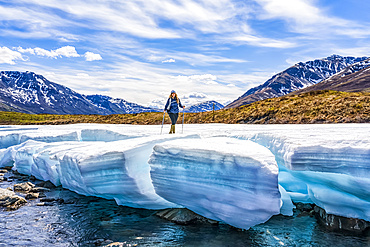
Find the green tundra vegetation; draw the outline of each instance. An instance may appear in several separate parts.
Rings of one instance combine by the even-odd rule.
[[[304,93],[297,95],[289,95],[277,98],[272,98],[235,108],[199,113],[185,113],[185,124],[200,123],[217,123],[240,124],[300,124],[323,123],[370,123],[370,93],[356,92],[342,92],[325,90]],[[50,125],[57,124],[92,123],[117,124],[157,125],[162,123],[163,113],[116,114],[112,115],[64,115],[42,114],[30,114],[11,112],[0,112],[0,124],[5,125],[15,125],[38,124]],[[171,123],[166,113],[165,123]],[[178,122],[181,123],[182,119],[181,113]]]

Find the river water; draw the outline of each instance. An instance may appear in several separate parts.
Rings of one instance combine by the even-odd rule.
[[[214,225],[209,224],[179,225],[160,218],[155,215],[156,211],[117,206],[114,201],[93,197],[86,197],[58,187],[46,193],[47,198],[62,198],[65,202],[55,202],[46,203],[46,206],[38,206],[40,199],[30,200],[26,205],[15,211],[0,211],[0,247],[7,246],[104,246],[117,242],[116,246],[265,246],[327,246],[344,247],[370,246],[370,237],[331,232],[318,224],[315,218],[309,215],[291,217],[275,216],[265,223],[254,227],[246,231],[242,231],[224,224]],[[6,188],[22,181],[17,177],[0,183],[0,188]],[[10,178],[13,174],[9,172],[5,175]]]

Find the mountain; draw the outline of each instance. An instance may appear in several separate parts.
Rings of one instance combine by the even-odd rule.
[[[327,79],[321,82],[306,88],[293,92],[293,94],[298,94],[312,91],[325,90],[329,90],[349,92],[370,92],[370,58],[363,61],[358,62],[351,65],[339,72]]]
[[[269,98],[279,97],[300,89],[316,84],[339,72],[345,68],[353,64],[367,59],[367,57],[344,57],[337,55],[333,55],[323,59],[319,59],[312,61],[298,63],[291,67],[275,75],[263,84],[249,90],[239,98],[228,105],[224,108],[231,108],[252,103],[253,102]]]
[[[212,111],[213,109],[213,104],[214,106],[214,110],[219,110],[225,107],[221,104],[215,101],[207,101],[205,102],[204,102],[190,106],[188,109],[185,109],[185,112],[194,113],[201,112]]]
[[[32,113],[70,114],[102,114],[105,113],[88,101],[80,94],[66,87],[49,81],[45,78],[32,72],[2,71],[0,74],[0,97],[3,104],[21,110],[21,112]]]
[[[108,96],[98,95],[88,95],[90,96],[86,96],[86,99],[94,105],[102,109],[106,112],[105,115],[109,114],[129,114],[145,112],[157,112],[160,110],[151,109],[153,108],[146,107],[133,103],[131,103],[119,98],[112,98]]]
[[[3,71],[0,74],[0,110],[12,111],[37,114],[41,113],[54,114],[94,114],[105,115],[119,113],[127,113],[152,111],[152,109],[127,102],[121,99],[113,99],[107,96],[85,96],[74,91],[69,88],[53,82],[51,82],[42,76],[31,72]]]

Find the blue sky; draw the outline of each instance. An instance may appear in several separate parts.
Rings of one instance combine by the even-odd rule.
[[[183,101],[188,105],[208,100],[215,100],[221,103],[233,101],[249,89],[264,82],[273,75],[299,62],[325,57],[335,54],[346,56],[370,56],[370,2],[359,0],[209,0],[107,0],[103,1],[81,0],[0,0],[0,70],[32,71],[43,75],[51,81],[67,86],[80,93],[87,94],[101,94],[119,98],[148,106],[163,106],[171,90],[176,90]]]

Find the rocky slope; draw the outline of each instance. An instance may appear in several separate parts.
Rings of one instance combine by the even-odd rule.
[[[232,108],[248,104],[265,99],[283,96],[292,92],[318,83],[341,71],[345,68],[353,64],[367,59],[367,57],[344,57],[336,55],[331,56],[323,59],[319,59],[312,61],[304,62],[306,63],[301,62],[277,74],[260,86],[250,89],[243,95],[236,100],[225,107],[226,108]]]
[[[89,96],[85,96],[87,100],[104,111],[106,113],[103,115],[118,114],[131,114],[145,112],[155,112],[159,110],[157,110],[147,107],[142,106],[135,103],[128,102],[122,99],[118,98],[113,98],[108,96],[98,95],[87,95]]]
[[[129,113],[149,112],[155,110],[122,100],[100,95],[87,96],[77,93],[69,88],[53,82],[51,82],[42,76],[32,72],[2,71],[0,74],[0,110],[9,111],[14,111],[27,113],[67,114],[96,114],[103,115]]]
[[[344,69],[336,74],[325,80],[319,83],[309,87],[293,92],[293,94],[297,94],[306,92],[322,90],[329,90],[349,92],[370,92],[370,59],[366,59],[366,60],[356,63]]]
[[[193,112],[191,113],[203,112],[215,110],[219,110],[223,108],[224,106],[221,104],[215,101],[207,101],[205,102],[204,102],[190,106],[189,108],[185,109],[185,112]],[[214,105],[214,110],[213,108]]]

